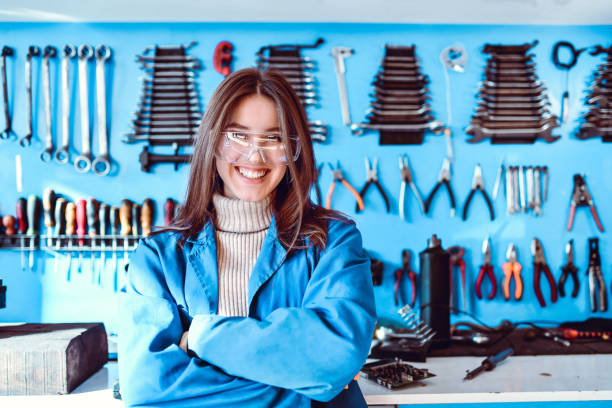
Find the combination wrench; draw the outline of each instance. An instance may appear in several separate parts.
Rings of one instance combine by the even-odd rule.
[[[342,116],[344,125],[351,125],[346,84],[345,77],[346,68],[345,67],[344,59],[354,54],[354,52],[351,48],[345,47],[333,47],[331,53],[334,58],[335,67],[337,82],[339,90],[340,99]]]
[[[14,55],[14,50],[10,47],[4,46],[1,53],[0,64],[0,70],[2,77],[3,92],[3,96],[5,119],[5,130],[0,133],[0,139],[9,139],[17,137],[16,133],[12,130],[12,125],[10,112],[9,107],[8,94],[8,90],[6,66],[6,57],[9,56],[9,57]]]
[[[96,157],[91,166],[94,173],[101,176],[107,175],[110,171],[111,167],[108,146],[107,123],[106,96],[106,86],[105,63],[111,58],[111,49],[105,45],[100,45],[96,51],[96,71],[97,99],[98,127],[100,154]]]
[[[82,45],[78,47],[78,67],[79,87],[80,97],[81,119],[82,153],[76,157],[74,165],[77,171],[84,173],[90,170],[92,158],[91,150],[89,118],[89,102],[87,68],[88,62],[94,55],[94,51],[92,47],[88,45]]]
[[[57,52],[56,48],[52,46],[45,46],[43,54],[42,70],[43,76],[43,85],[45,109],[46,129],[45,150],[41,153],[40,158],[43,162],[49,162],[53,157],[53,151],[54,147],[53,143],[52,124],[51,96],[50,81],[50,59],[55,57]]]
[[[29,46],[28,53],[26,58],[25,69],[26,95],[26,108],[27,130],[27,134],[19,139],[19,144],[23,147],[29,147],[31,144],[31,139],[33,135],[33,127],[32,104],[32,57],[36,57],[40,55],[40,48],[36,46]]]
[[[66,45],[63,51],[63,55],[61,63],[62,91],[62,139],[61,144],[55,154],[55,160],[61,164],[65,164],[69,162],[69,148],[70,126],[70,106],[71,108],[70,97],[69,70],[69,63],[71,59],[77,56],[77,51],[75,47],[71,45]]]

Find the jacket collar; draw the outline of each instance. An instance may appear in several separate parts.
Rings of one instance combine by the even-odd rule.
[[[210,311],[216,313],[218,309],[218,292],[219,280],[218,275],[217,252],[214,223],[209,220],[196,237],[186,239],[193,245],[185,245],[187,256],[208,299]],[[287,252],[278,239],[278,233],[274,216],[273,216],[266,236],[250,277],[248,290],[249,316],[254,312],[250,309],[254,298],[258,291],[268,279],[275,274],[283,262]]]

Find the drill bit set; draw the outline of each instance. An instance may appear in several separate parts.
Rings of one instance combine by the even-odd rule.
[[[483,52],[490,55],[477,96],[480,100],[470,123],[465,132],[473,137],[467,140],[470,143],[476,143],[489,138],[493,144],[519,144],[534,143],[536,139],[542,139],[550,144],[560,138],[552,135],[553,129],[559,126],[557,116],[551,114],[548,108],[549,103],[544,83],[538,79],[535,68],[534,54],[529,54],[530,50],[538,44],[537,40],[530,44],[516,45],[499,45],[485,44]]]
[[[366,122],[353,124],[351,128],[353,134],[358,135],[365,130],[379,130],[379,144],[384,145],[413,144],[423,144],[425,131],[441,132],[443,127],[441,122],[435,121],[430,106],[426,101],[430,98],[428,86],[429,78],[421,72],[420,64],[415,52],[416,46],[397,46],[385,45],[385,53],[379,70],[376,74],[373,82],[374,90],[372,94],[371,108],[367,111]]]
[[[202,69],[201,63],[194,57],[187,54],[187,50],[197,43],[193,42],[186,46],[156,46],[148,48],[136,58],[145,74],[142,80],[142,93],[132,125],[133,132],[124,136],[124,143],[148,142],[139,157],[142,172],[150,172],[150,167],[158,163],[173,163],[177,170],[179,163],[186,163],[190,161],[192,153],[184,154],[179,153],[179,149],[184,146],[193,146],[202,113],[196,80],[197,72]],[[154,154],[149,151],[149,146],[171,146],[174,154]]]
[[[590,110],[585,114],[583,123],[582,123],[576,136],[580,139],[587,139],[601,136],[603,142],[612,142],[612,46],[606,49],[598,45],[590,55],[606,54],[605,62],[600,65],[598,70],[593,74],[593,82],[590,88],[590,93],[587,97],[586,103],[590,106]]]
[[[313,73],[316,69],[316,62],[311,58],[301,56],[301,50],[316,48],[323,44],[324,40],[320,37],[314,44],[308,45],[271,45],[261,47],[256,54],[256,64],[258,69],[265,70],[275,70],[281,72],[290,84],[300,99],[304,107],[313,106],[317,106],[319,102],[319,97],[317,93],[317,85],[315,77]],[[309,125],[311,136],[313,141],[322,143],[326,141],[327,137],[327,126],[323,121],[309,121]]]

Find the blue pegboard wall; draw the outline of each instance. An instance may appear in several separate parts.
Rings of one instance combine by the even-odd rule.
[[[568,122],[554,132],[563,137],[554,144],[515,145],[467,144],[465,129],[476,105],[476,94],[487,56],[480,51],[484,43],[520,44],[540,40],[534,50],[538,76],[546,82],[552,111],[558,114],[565,76],[550,61],[554,42],[567,39],[579,47],[610,43],[612,26],[505,26],[354,24],[246,24],[242,23],[162,24],[90,24],[0,23],[3,41],[17,50],[17,56],[8,62],[10,96],[14,128],[20,136],[26,132],[24,66],[28,46],[107,45],[113,49],[112,63],[107,68],[108,81],[110,152],[116,166],[108,177],[77,173],[71,165],[44,164],[39,159],[45,133],[40,62],[33,64],[37,129],[34,146],[23,149],[14,142],[2,141],[0,184],[5,192],[0,197],[0,214],[14,213],[16,198],[30,194],[40,195],[47,185],[71,200],[92,197],[117,207],[124,197],[140,203],[148,196],[157,203],[156,224],[163,224],[162,207],[166,197],[183,198],[188,171],[185,165],[176,173],[170,165],[155,166],[150,174],[141,172],[137,157],[143,146],[121,144],[122,134],[127,133],[139,98],[141,72],[134,58],[150,45],[187,44],[196,39],[199,43],[189,51],[205,64],[199,76],[199,89],[204,106],[222,78],[213,68],[212,57],[217,42],[224,40],[234,43],[234,69],[253,66],[256,52],[263,45],[287,43],[308,44],[320,36],[327,41],[322,47],[302,53],[317,60],[321,107],[309,109],[309,118],[326,122],[330,127],[329,143],[314,146],[319,163],[340,161],[346,178],[359,190],[365,181],[364,155],[379,157],[379,177],[391,199],[392,213],[386,214],[382,200],[372,190],[367,194],[365,212],[355,215],[353,198],[343,186],[337,187],[332,206],[356,219],[367,249],[385,263],[383,285],[375,289],[379,317],[396,320],[393,299],[393,271],[400,266],[402,248],[413,250],[413,268],[418,272],[418,253],[425,248],[427,238],[436,232],[445,247],[462,244],[467,250],[468,310],[489,324],[497,324],[501,319],[563,321],[604,315],[610,317],[612,312],[592,314],[589,307],[586,275],[588,237],[599,236],[604,275],[608,291],[612,275],[609,232],[599,234],[587,210],[579,209],[572,233],[565,231],[574,172],[585,173],[606,231],[612,228],[612,186],[608,178],[612,171],[612,144],[603,144],[600,139],[579,142],[573,135],[585,110],[583,99],[592,74],[603,59],[584,53],[570,75],[570,112]],[[356,52],[346,60],[346,74],[352,122],[363,121],[369,103],[370,86],[384,52],[384,44],[415,45],[424,73],[429,76],[432,109],[436,119],[446,122],[445,80],[438,54],[448,45],[461,42],[467,49],[468,59],[466,73],[450,72],[455,159],[451,182],[456,196],[459,213],[470,190],[474,164],[481,163],[487,191],[490,195],[502,155],[507,164],[547,165],[550,173],[549,201],[544,204],[542,216],[506,215],[503,194],[495,202],[496,220],[490,223],[485,203],[476,195],[466,223],[459,216],[449,219],[449,205],[443,191],[434,201],[431,215],[423,215],[411,195],[407,202],[407,223],[398,216],[400,177],[397,156],[408,153],[416,184],[424,197],[435,184],[446,151],[444,137],[428,134],[422,146],[379,146],[376,131],[355,138],[342,123],[331,47],[348,45]],[[84,257],[82,272],[77,272],[74,257],[69,281],[66,257],[59,257],[56,267],[53,255],[37,252],[35,270],[21,271],[19,251],[1,250],[3,266],[0,278],[8,288],[7,307],[0,312],[0,321],[103,321],[112,333],[117,304],[110,261],[104,272],[102,286],[92,283],[88,256]],[[541,239],[552,271],[557,280],[564,260],[563,246],[572,237],[576,245],[576,263],[580,270],[581,290],[578,299],[564,298],[542,310],[535,297],[529,243],[535,235]],[[504,301],[499,290],[494,301],[477,300],[472,287],[481,261],[480,248],[485,235],[491,235],[495,273],[500,281],[508,243],[515,242],[523,268],[524,294],[522,301]],[[71,77],[73,83],[72,142],[80,152],[80,118],[75,64]],[[57,142],[60,132],[59,58],[52,65],[52,89],[55,118],[54,133]],[[15,186],[15,154],[23,156],[23,193],[17,194]],[[321,173],[320,184],[324,197],[332,179],[328,166]],[[90,64],[90,100],[94,100],[94,64]],[[97,129],[93,123],[93,153],[98,153]],[[547,302],[550,294],[543,277],[542,285]]]

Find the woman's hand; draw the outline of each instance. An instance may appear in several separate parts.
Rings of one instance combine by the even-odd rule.
[[[185,331],[182,336],[179,345],[179,347],[187,353],[187,339],[189,331]]]

